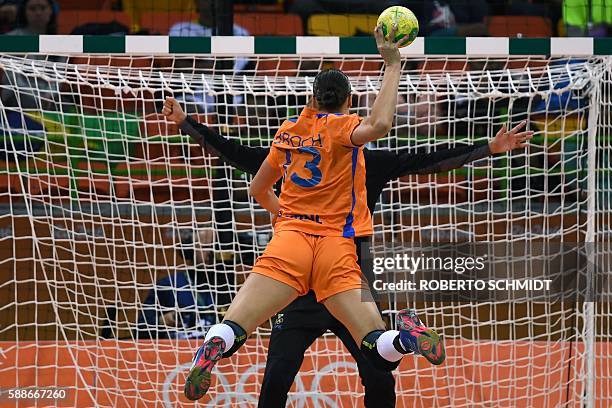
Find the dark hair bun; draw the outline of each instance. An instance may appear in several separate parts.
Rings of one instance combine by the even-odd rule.
[[[342,104],[343,100],[341,102],[339,96],[336,91],[332,89],[328,89],[323,92],[317,100],[321,106],[330,106],[334,107]]]
[[[344,103],[349,96],[351,90],[350,83],[347,76],[342,71],[335,69],[328,69],[320,72],[315,78],[313,86],[314,95],[321,109],[333,112],[338,110]]]

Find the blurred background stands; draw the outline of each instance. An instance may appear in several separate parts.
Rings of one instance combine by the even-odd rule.
[[[193,27],[200,25],[204,30],[187,30],[187,35],[282,35],[286,36],[305,35],[337,35],[342,36],[371,35],[372,23],[383,9],[392,5],[403,5],[414,11],[421,24],[421,34],[432,36],[520,36],[534,37],[555,36],[608,36],[612,22],[612,0],[438,0],[434,1],[416,0],[385,0],[381,1],[359,0],[173,0],[0,0],[0,31],[14,35],[59,34],[135,34],[186,35],[181,31],[170,31],[179,23]]]

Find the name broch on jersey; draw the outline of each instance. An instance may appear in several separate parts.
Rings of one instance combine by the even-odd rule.
[[[287,132],[283,132],[276,135],[274,139],[274,143],[287,145],[287,146],[299,148],[300,147],[323,147],[323,143],[321,133],[316,136],[303,137],[298,135],[293,135]]]

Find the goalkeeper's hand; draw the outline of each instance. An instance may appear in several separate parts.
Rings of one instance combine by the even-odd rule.
[[[184,120],[185,120],[186,116],[185,112],[182,109],[180,105],[177,100],[171,97],[166,97],[162,111],[162,114],[169,120],[175,122],[179,127]]]
[[[527,147],[527,141],[533,137],[534,132],[530,131],[518,132],[526,125],[526,121],[524,121],[509,131],[507,129],[506,125],[503,125],[494,138],[489,142],[489,147],[492,154],[504,153],[515,149]]]

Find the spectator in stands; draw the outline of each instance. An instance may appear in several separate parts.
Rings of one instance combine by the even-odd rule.
[[[4,0],[0,2],[0,34],[6,33],[14,28],[17,21],[17,16],[19,8],[19,0]]]
[[[32,35],[53,34],[57,34],[57,16],[55,4],[52,0],[24,0],[19,9],[17,17],[17,21],[18,27],[5,34],[9,35]]]
[[[0,81],[0,98],[5,106],[18,107],[22,109],[34,109],[57,110],[62,98],[56,83],[40,78],[36,78],[36,84],[32,84],[32,78],[14,71],[6,71]],[[23,0],[18,10],[17,19],[18,27],[6,33],[6,35],[28,35],[57,34],[57,11],[55,3],[51,0]],[[25,54],[27,59],[60,62],[65,62],[66,57],[57,55],[39,54]]]
[[[567,36],[572,37],[588,36],[597,37],[606,37],[610,33],[612,26],[612,0],[563,0],[563,18],[566,25]]]
[[[2,89],[0,93],[0,98],[5,106],[18,106],[24,109],[38,109],[55,110],[60,101],[61,97],[55,84],[38,77],[36,86],[37,92],[32,93],[33,85],[31,79],[15,71],[7,71],[1,80]],[[17,23],[18,27],[6,33],[6,35],[27,35],[56,34],[57,30],[56,17],[56,6],[52,0],[24,0],[19,5],[17,16]],[[25,57],[34,60],[43,60],[59,62],[65,61],[65,57],[41,54],[26,54]]]
[[[436,36],[483,36],[487,35],[487,29],[485,19],[488,14],[488,3],[484,0],[451,0],[423,1],[407,0],[396,2],[409,8],[415,13],[421,24],[421,35]]]
[[[169,36],[188,36],[209,37],[215,35],[215,25],[214,0],[197,0],[197,6],[199,17],[198,22],[181,22],[172,26],[169,31]],[[238,72],[243,71],[249,61],[247,58],[236,58],[233,71]],[[249,34],[247,30],[235,24],[233,30],[233,36],[248,36]]]
[[[194,237],[191,231],[180,231],[181,253],[189,268],[183,271],[179,271],[157,281],[154,288],[149,292],[143,304],[135,335],[141,339],[194,338],[203,337],[207,328],[216,322],[216,316],[213,304],[213,299],[209,291],[207,269],[214,268],[215,257],[213,249],[214,239],[214,233],[212,229],[205,229]]]
[[[211,95],[203,89],[196,89],[195,93],[188,93],[180,95],[176,95],[176,98],[193,107],[188,109],[190,113],[217,113],[222,116],[231,115],[236,106],[243,104],[243,97],[239,95],[231,98],[227,95],[223,94],[218,97],[222,99],[220,104],[215,96]],[[198,22],[181,22],[172,26],[169,31],[169,36],[186,36],[209,37],[215,35],[215,9],[213,0],[197,0],[196,4],[199,16]],[[235,58],[233,66],[233,70],[235,74],[242,73],[252,67],[248,58]],[[239,25],[234,24],[233,29],[234,36],[249,36],[248,31]],[[216,69],[225,69],[223,60],[216,63]],[[210,61],[210,67],[196,67],[203,71],[207,71],[212,68],[212,61]],[[223,107],[222,112],[217,111],[219,106]],[[229,70],[231,65],[226,68]],[[180,60],[176,61],[180,64]],[[193,64],[197,64],[196,60]]]

